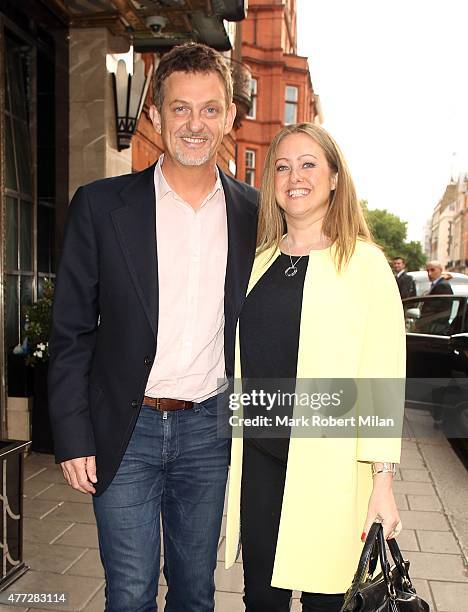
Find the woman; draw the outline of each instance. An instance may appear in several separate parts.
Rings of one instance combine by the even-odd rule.
[[[239,340],[236,364],[248,389],[249,379],[360,379],[403,379],[405,372],[405,335],[402,308],[395,279],[383,253],[371,240],[348,169],[339,148],[325,130],[311,123],[284,127],[274,139],[267,154],[260,199],[258,247],[247,296],[239,322]],[[302,591],[303,611],[340,610],[345,590],[350,586],[367,531],[375,519],[382,521],[385,537],[394,537],[401,527],[392,489],[394,466],[400,459],[400,437],[373,437],[361,430],[352,437],[303,437],[293,425],[290,439],[267,440],[257,432],[256,439],[249,439],[244,426],[244,442],[235,429],[233,436],[227,523],[226,558],[227,568],[235,561],[240,531],[242,544],[247,612],[287,612],[292,590]],[[392,398],[392,410],[397,422],[402,419],[403,397]],[[291,390],[284,383],[280,390]]]

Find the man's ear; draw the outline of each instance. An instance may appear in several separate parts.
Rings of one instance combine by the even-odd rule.
[[[161,125],[161,115],[159,111],[157,109],[155,105],[151,105],[149,112],[150,118],[152,122],[153,126],[155,130],[160,135],[162,130]]]
[[[228,134],[232,129],[236,115],[237,111],[237,106],[233,103],[232,102],[227,111],[224,129],[224,135]]]

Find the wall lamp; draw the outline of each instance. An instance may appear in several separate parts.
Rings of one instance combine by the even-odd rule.
[[[121,151],[130,147],[132,137],[136,129],[137,123],[142,111],[153,72],[152,65],[145,76],[145,63],[140,54],[135,54],[132,45],[127,53],[119,54],[107,54],[106,59],[107,70],[111,73],[113,86],[115,109],[117,140],[117,149]]]

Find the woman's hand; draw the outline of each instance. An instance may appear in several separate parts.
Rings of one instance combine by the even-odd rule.
[[[389,473],[382,473],[374,475],[373,482],[373,490],[370,497],[368,507],[368,511],[362,535],[360,540],[364,541],[373,522],[377,521],[382,523],[385,539],[397,536],[401,529],[400,518],[394,497],[392,488],[393,480],[393,475]]]

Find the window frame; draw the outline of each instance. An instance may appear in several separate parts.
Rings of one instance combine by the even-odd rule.
[[[291,125],[298,122],[298,107],[299,101],[300,89],[298,85],[294,85],[286,84],[284,94],[285,99],[284,110],[284,125]],[[294,110],[294,121],[287,121],[287,115],[290,108]],[[297,99],[288,99],[288,89],[294,89],[296,93],[295,98]]]
[[[257,120],[257,109],[258,87],[258,77],[251,77],[251,95],[252,103],[250,108],[246,116],[247,119],[253,120]],[[255,86],[252,85],[255,83]]]
[[[245,169],[245,182],[249,185],[255,187],[256,169],[257,153],[256,149],[246,148],[244,157]],[[248,163],[248,158],[251,154],[251,163]],[[248,179],[248,176],[252,178]]]

